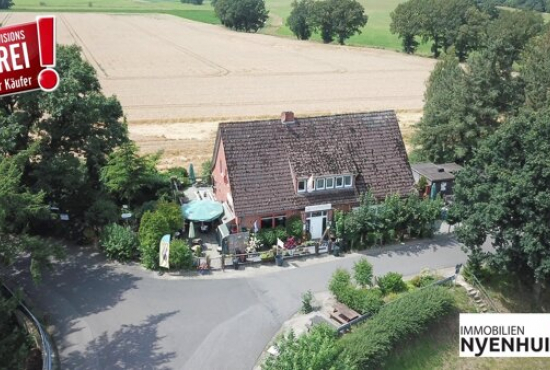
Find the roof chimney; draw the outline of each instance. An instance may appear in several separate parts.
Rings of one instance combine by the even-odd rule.
[[[295,122],[294,113],[291,111],[285,111],[281,113],[281,120],[282,124],[291,124]]]

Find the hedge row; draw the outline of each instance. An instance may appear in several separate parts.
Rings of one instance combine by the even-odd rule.
[[[405,340],[412,335],[421,333],[432,322],[453,310],[454,299],[447,289],[437,286],[433,286],[417,291],[413,291],[399,299],[388,304],[381,308],[379,312],[364,324],[357,327],[349,334],[343,337],[338,343],[342,350],[341,355],[346,359],[351,358],[359,369],[379,369],[397,342]]]

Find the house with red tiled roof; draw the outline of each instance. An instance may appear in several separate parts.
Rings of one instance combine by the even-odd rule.
[[[260,228],[284,225],[287,218],[293,215],[300,215],[314,239],[321,237],[335,209],[348,210],[359,205],[360,195],[370,190],[379,200],[390,194],[408,195],[413,189],[414,181],[395,112],[391,111],[374,112],[300,118],[289,112],[283,112],[280,119],[243,122],[223,123],[218,128],[212,163],[212,175],[215,197],[233,213],[235,226],[251,228],[256,223]]]

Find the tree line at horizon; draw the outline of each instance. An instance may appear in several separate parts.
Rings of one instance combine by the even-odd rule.
[[[431,42],[431,50],[434,57],[439,57],[442,52],[447,53],[451,50],[463,62],[471,52],[478,51],[493,46],[499,38],[508,37],[512,47],[518,48],[517,44],[524,43],[531,37],[541,31],[544,21],[540,14],[526,11],[515,12],[496,8],[493,2],[483,2],[479,3],[472,0],[410,0],[398,5],[391,15],[390,32],[398,35],[402,42],[403,51],[410,54],[415,52],[420,42],[424,43]]]

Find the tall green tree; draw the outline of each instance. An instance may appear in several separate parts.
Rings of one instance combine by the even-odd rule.
[[[486,45],[493,55],[498,56],[501,68],[512,69],[513,64],[518,61],[525,47],[531,38],[542,33],[544,29],[544,21],[541,15],[533,12],[517,11],[501,11],[498,18],[489,23],[487,30],[487,38]]]
[[[544,34],[531,40],[526,49],[521,62],[521,75],[525,85],[525,90],[526,104],[533,109],[537,110],[550,106],[550,27]]]
[[[406,2],[398,4],[398,5],[394,11],[390,13],[391,20],[390,27],[390,32],[393,34],[397,34],[402,41],[403,51],[409,54],[413,54],[416,50],[419,44],[416,38],[420,34],[421,26],[421,19],[417,12],[418,6],[418,1],[411,0]]]
[[[286,21],[287,25],[296,37],[301,40],[308,40],[311,36],[312,32],[311,21],[313,1],[311,0],[302,0],[300,1],[294,0],[291,5],[292,6],[292,10],[289,16]]]
[[[322,39],[324,43],[331,43],[334,39],[334,27],[332,15],[334,3],[329,0],[324,0],[320,1],[314,1],[312,9],[312,23],[316,31],[320,32]]]
[[[268,18],[268,12],[265,7],[265,0],[218,0],[211,4],[214,6],[215,13],[223,25],[234,30],[250,32],[256,32],[264,26]]]
[[[362,29],[366,24],[369,17],[365,14],[363,6],[355,0],[322,0],[314,2],[311,8],[312,15],[311,18],[313,27],[321,33],[321,37],[324,43],[331,43],[336,37],[339,44],[343,45],[348,38],[356,34],[360,34]]]
[[[36,92],[11,96],[0,99],[0,152],[5,156],[12,156],[31,147],[35,148],[25,165],[23,182],[28,185],[33,192],[43,191],[46,202],[56,205],[71,214],[71,227],[76,226],[97,197],[102,194],[99,176],[101,167],[106,164],[108,155],[117,147],[127,141],[127,128],[123,118],[121,105],[115,97],[107,97],[103,95],[96,73],[92,66],[82,59],[79,48],[75,46],[59,46],[57,52],[57,69],[61,78],[61,83],[56,91],[48,93]]]
[[[61,257],[63,253],[59,246],[30,234],[30,225],[35,220],[49,217],[49,211],[44,201],[44,192],[33,193],[23,182],[23,172],[29,156],[29,152],[22,152],[12,157],[0,156],[0,265],[8,266],[15,262],[16,258],[23,253],[29,254],[31,259],[30,271],[34,279],[38,281],[40,277],[40,270],[50,265],[50,257]]]
[[[470,52],[482,49],[484,47],[487,33],[487,28],[490,21],[490,15],[473,6],[466,10],[465,17],[465,23],[458,27],[458,31],[454,40],[454,46],[456,54],[460,61],[465,61]]]
[[[368,17],[365,13],[364,7],[356,0],[332,0],[334,3],[334,7],[332,13],[333,25],[333,29],[339,44],[343,45],[347,39],[356,34],[361,34],[361,30],[367,23]]]
[[[134,205],[139,205],[148,200],[156,199],[159,194],[167,191],[170,185],[168,177],[160,174],[156,168],[159,158],[159,154],[140,156],[136,145],[132,142],[123,145],[111,154],[106,165],[102,167],[100,179],[110,193],[116,197],[122,202]]]
[[[425,97],[424,115],[417,126],[418,130],[413,140],[419,147],[421,154],[435,163],[451,162],[466,163],[474,157],[476,149],[481,141],[489,136],[496,130],[503,115],[514,113],[523,102],[523,89],[520,79],[514,76],[510,69],[502,68],[499,55],[495,54],[489,49],[472,55],[463,69],[456,58],[449,56],[439,62],[430,77]]]
[[[496,249],[488,260],[500,270],[518,272],[526,281],[550,282],[550,230],[547,225],[550,214],[550,196],[548,192],[548,184],[550,180],[550,108],[537,111],[525,111],[503,123],[497,132],[484,142],[473,161],[456,179],[455,194],[455,204],[451,211],[452,217],[461,222],[456,232],[460,240],[477,256],[481,253],[480,247],[489,236]]]
[[[456,161],[462,162],[471,156],[469,143],[465,140],[477,140],[477,124],[472,119],[467,117],[468,101],[465,71],[460,66],[457,59],[449,55],[443,61],[438,62],[430,77],[425,95],[424,115],[417,125],[417,131],[414,137],[414,143],[420,146],[420,151],[426,155],[431,162],[439,163]]]
[[[0,9],[7,9],[11,8],[14,4],[13,0],[0,0]]]

